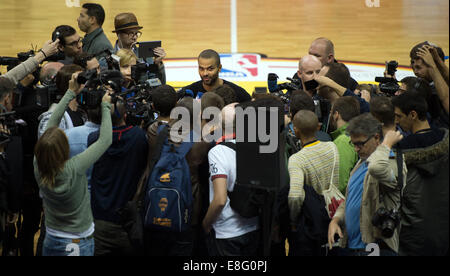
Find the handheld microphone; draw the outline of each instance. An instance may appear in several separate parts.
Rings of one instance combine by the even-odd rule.
[[[268,88],[269,92],[274,93],[274,92],[278,92],[279,90],[277,83],[277,79],[280,78],[274,73],[269,73],[268,76]]]
[[[194,98],[194,94],[192,90],[188,89],[186,89],[185,92],[185,96],[191,97]]]

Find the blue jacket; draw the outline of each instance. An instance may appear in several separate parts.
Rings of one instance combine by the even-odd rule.
[[[131,200],[136,192],[138,182],[147,164],[148,143],[145,132],[140,127],[126,126],[113,128],[113,143],[97,162],[95,162],[90,182],[91,188],[91,203],[94,219],[109,221],[118,224],[119,222],[118,209],[123,207],[127,202]],[[98,131],[89,135],[88,144],[92,144],[98,137]]]

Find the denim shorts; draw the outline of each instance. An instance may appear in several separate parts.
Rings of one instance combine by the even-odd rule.
[[[46,234],[43,244],[43,256],[94,256],[94,240],[93,235],[86,238],[77,239],[61,238]]]

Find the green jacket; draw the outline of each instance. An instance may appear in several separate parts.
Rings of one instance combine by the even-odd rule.
[[[107,49],[111,50],[111,52],[113,51],[113,47],[111,43],[106,36],[102,28],[97,29],[91,33],[86,35],[83,40],[83,48],[82,46],[83,52],[87,52],[87,53],[96,55],[97,59],[101,58],[102,57],[106,55],[102,53],[102,52]]]
[[[348,123],[330,134],[333,139],[333,141],[337,147],[339,154],[340,159],[339,162],[340,165],[339,170],[339,189],[343,195],[345,194],[347,185],[350,177],[350,173],[358,161],[359,158],[353,146],[350,145],[350,137],[346,134],[346,130]]]
[[[102,103],[102,121],[99,139],[86,150],[65,162],[63,171],[57,174],[55,178],[55,187],[50,189],[42,184],[37,164],[36,158],[34,158],[34,173],[43,198],[43,206],[45,217],[45,225],[55,230],[72,233],[82,233],[88,230],[92,224],[93,218],[90,201],[90,195],[88,191],[88,184],[85,171],[99,159],[112,143],[112,127],[110,111],[111,107],[110,103]],[[47,125],[47,129],[51,127],[58,126],[60,121],[69,102],[75,97],[75,93],[68,89],[53,113]]]

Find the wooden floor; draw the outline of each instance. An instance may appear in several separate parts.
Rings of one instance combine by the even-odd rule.
[[[304,0],[237,0],[237,27],[238,51],[263,53],[271,57],[282,57],[297,58],[307,53],[311,41],[317,37],[324,36],[332,40],[335,45],[337,59],[354,61],[379,62],[395,59],[402,65],[409,65],[409,52],[412,46],[425,40],[431,41],[441,46],[447,56],[449,51],[449,0],[323,0],[308,1]],[[143,36],[140,40],[162,40],[168,58],[195,57],[204,49],[211,48],[223,53],[230,52],[230,0],[97,0],[106,10],[106,19],[103,27],[109,39],[113,42],[117,39],[112,32],[114,24],[114,16],[121,12],[134,12],[143,28]],[[50,39],[51,33],[57,25],[64,24],[73,25],[78,31],[77,20],[80,8],[67,6],[66,2],[80,2],[79,0],[0,0],[0,56],[14,56],[17,52],[29,50],[31,44],[41,46],[44,41]],[[366,2],[379,2],[379,7],[367,7]],[[82,4],[90,1],[81,0]]]
[[[413,45],[426,40],[433,42],[442,47],[447,56],[449,52],[449,0],[379,0],[379,7],[367,8],[365,0],[237,0],[237,42],[239,52],[248,52],[263,53],[271,57],[297,58],[307,53],[311,41],[318,37],[326,37],[334,41],[336,58],[341,60],[383,63],[384,61],[395,59],[402,65],[409,65],[409,52]],[[223,53],[230,52],[230,0],[92,0],[103,5],[106,12],[106,18],[103,27],[112,44],[117,39],[112,32],[114,26],[114,15],[123,12],[134,12],[143,28],[143,36],[140,41],[161,39],[168,58],[195,57],[204,49],[211,48]],[[55,27],[62,24],[71,25],[79,31],[76,20],[79,14],[80,8],[67,6],[65,2],[78,2],[74,0],[0,0],[0,56],[15,56],[17,52],[28,51],[32,45],[42,46],[43,42],[49,39]],[[81,0],[81,4],[92,1]]]

